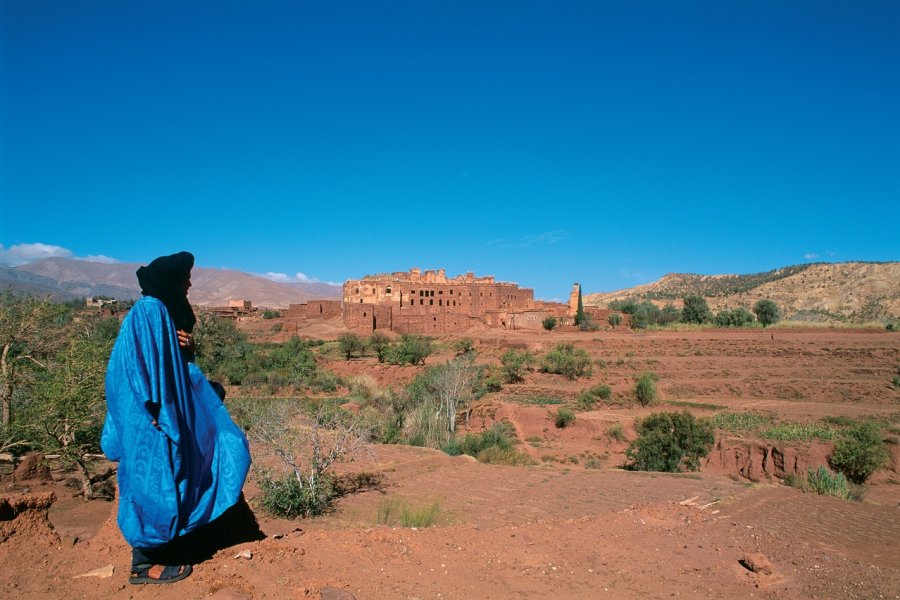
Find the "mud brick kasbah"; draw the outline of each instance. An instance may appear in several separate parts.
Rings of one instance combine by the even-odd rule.
[[[398,333],[443,334],[461,333],[476,325],[509,329],[541,330],[543,321],[548,316],[556,317],[561,326],[571,325],[577,306],[580,284],[574,283],[568,304],[535,300],[533,289],[519,287],[517,283],[496,281],[493,275],[478,277],[471,272],[448,279],[444,269],[424,270],[413,268],[407,272],[367,275],[360,279],[352,279],[344,282],[342,314],[344,324],[348,329],[367,332],[378,330],[390,330]]]

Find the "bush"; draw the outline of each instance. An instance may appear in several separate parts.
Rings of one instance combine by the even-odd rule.
[[[528,455],[513,449],[503,449],[496,447],[488,447],[477,454],[476,459],[480,462],[486,464],[518,466],[527,466],[535,464],[535,461]]]
[[[809,423],[783,422],[771,426],[761,431],[760,436],[764,438],[782,441],[809,441],[816,438],[824,440],[828,440],[833,439],[836,435],[836,431],[831,427],[818,423]]]
[[[542,371],[555,374],[560,374],[572,380],[582,376],[590,376],[592,371],[590,357],[584,349],[576,348],[571,344],[561,343],[543,357],[542,364]]]
[[[635,396],[638,402],[643,406],[649,406],[655,403],[657,399],[657,395],[655,383],[659,378],[653,373],[649,372],[644,372],[636,381],[634,392]]]
[[[556,412],[554,423],[557,428],[565,428],[572,424],[575,420],[576,416],[574,412],[565,408],[561,408]]]
[[[620,442],[626,441],[626,437],[624,431],[624,429],[621,423],[614,423],[609,426],[606,433],[608,438],[615,441]]]
[[[650,302],[645,302],[634,305],[632,311],[630,324],[632,329],[644,329],[652,325],[658,324],[660,319],[660,309],[654,304]]]
[[[714,323],[720,327],[746,327],[752,324],[754,320],[753,314],[743,307],[739,307],[731,310],[723,309],[714,317]]]
[[[458,355],[470,354],[475,352],[475,345],[474,340],[468,337],[464,337],[456,341],[454,345]]]
[[[882,438],[881,428],[873,422],[863,422],[847,430],[844,437],[836,444],[830,460],[831,465],[855,483],[863,483],[876,471],[883,466],[888,457],[888,453]]]
[[[368,347],[374,351],[379,363],[384,363],[386,358],[387,352],[390,345],[390,339],[383,333],[376,331],[368,338]]]
[[[337,496],[332,476],[323,476],[318,478],[314,486],[303,485],[293,474],[285,474],[279,477],[275,477],[268,471],[261,470],[256,473],[260,489],[259,502],[261,507],[268,513],[274,516],[292,519],[300,517],[308,517],[320,515],[326,512],[331,502]]]
[[[552,331],[557,325],[557,319],[553,316],[546,316],[542,321],[542,325],[544,329],[548,331]]]
[[[773,324],[780,320],[781,316],[780,310],[776,303],[768,299],[761,299],[756,302],[753,308],[753,311],[756,315],[757,319],[761,325],[766,326]]]
[[[701,324],[709,320],[710,316],[710,310],[706,301],[702,296],[696,295],[689,295],[684,297],[683,301],[684,303],[681,320],[685,323]]]
[[[501,367],[500,371],[502,379],[504,383],[516,383],[524,380],[524,373],[534,364],[534,357],[528,350],[518,351],[511,349],[505,352],[501,357]]]
[[[658,316],[657,321],[658,325],[668,325],[680,321],[681,317],[681,313],[673,304],[669,303],[663,307]]]
[[[710,419],[697,419],[687,411],[677,413],[655,413],[636,423],[637,438],[627,447],[626,454],[630,462],[627,466],[632,470],[673,472],[698,470],[700,458],[707,456],[714,441],[714,430]]]
[[[379,505],[376,520],[379,525],[399,525],[403,527],[422,528],[432,526],[440,513],[440,505],[436,502],[418,507],[412,507],[406,499],[398,498],[385,498]]]
[[[354,356],[360,356],[365,352],[366,348],[365,341],[354,333],[344,333],[338,339],[338,345],[341,353],[345,356],[346,360],[350,360]]]
[[[267,319],[265,320],[281,317],[281,313],[276,310],[265,310],[262,314],[262,319]]]
[[[772,417],[758,413],[748,412],[737,413],[733,412],[725,412],[716,414],[712,419],[716,428],[731,432],[748,431],[754,431],[763,426],[772,422]]]
[[[613,312],[608,315],[607,321],[612,327],[616,327],[621,324],[622,320],[621,314],[617,312]]]
[[[579,393],[576,401],[578,408],[585,410],[591,409],[597,401],[606,401],[610,399],[612,394],[610,386],[606,384],[598,384],[590,388],[583,390]]]
[[[513,425],[506,422],[500,422],[478,434],[467,433],[464,437],[454,437],[442,446],[442,450],[446,453],[453,456],[465,454],[475,457],[486,448],[493,447],[503,450],[511,450],[515,436]]]
[[[431,337],[404,334],[399,343],[390,346],[386,352],[385,361],[391,364],[425,364],[425,360],[433,351]]]
[[[819,466],[816,470],[809,468],[807,474],[806,487],[820,495],[831,496],[841,498],[847,500],[851,499],[851,494],[845,478],[841,473],[835,474],[831,472],[823,466]]]

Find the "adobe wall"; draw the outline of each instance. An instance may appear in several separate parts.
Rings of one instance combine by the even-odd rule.
[[[288,308],[282,312],[282,316],[286,318],[303,320],[307,319],[318,318],[326,319],[341,316],[342,312],[342,302],[339,300],[311,300],[306,303],[296,304],[290,304]]]
[[[377,329],[392,330],[392,313],[390,305],[364,304],[345,304],[343,312],[343,321],[345,326],[349,329],[365,332],[371,332]]]

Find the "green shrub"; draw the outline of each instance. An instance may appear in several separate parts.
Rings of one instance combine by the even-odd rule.
[[[681,319],[681,312],[672,304],[668,302],[659,313],[657,320],[657,324],[663,326],[680,321]]]
[[[343,333],[338,339],[338,344],[341,354],[345,356],[346,360],[350,360],[354,356],[360,356],[365,352],[366,346],[365,340],[364,340],[354,333]]]
[[[426,336],[404,334],[399,342],[390,346],[387,351],[385,357],[385,361],[391,364],[425,364],[425,359],[430,356],[433,350],[432,339]]]
[[[635,396],[638,402],[643,406],[649,406],[655,403],[657,399],[656,384],[658,378],[653,372],[644,372],[636,381],[634,391]]]
[[[463,437],[456,436],[441,447],[444,452],[453,456],[465,454],[475,457],[486,448],[494,447],[503,450],[511,450],[515,439],[514,427],[510,423],[502,422],[494,425],[478,434],[468,433]]]
[[[576,416],[574,412],[565,408],[559,408],[555,415],[554,423],[557,428],[565,428],[572,424],[575,420]]]
[[[542,371],[555,374],[560,374],[571,380],[584,376],[590,376],[592,370],[590,357],[584,349],[576,348],[573,344],[561,343],[544,355],[542,362]]]
[[[535,461],[528,455],[513,449],[503,449],[495,446],[491,446],[482,450],[476,455],[476,459],[481,463],[497,465],[522,466],[535,465]]]
[[[710,419],[697,419],[688,411],[678,413],[656,412],[636,423],[637,438],[630,444],[626,451],[629,461],[628,468],[635,470],[672,472],[698,470],[700,458],[707,456],[714,441],[714,429]]]
[[[883,466],[888,457],[887,449],[883,441],[881,429],[875,422],[864,422],[856,425],[845,432],[845,436],[836,444],[830,459],[831,465],[855,483],[862,483],[877,470]]]
[[[368,339],[368,347],[375,353],[379,363],[384,363],[386,358],[387,351],[390,346],[390,339],[383,333],[375,330]]]
[[[265,310],[262,314],[262,319],[267,319],[265,320],[281,317],[281,313],[276,310]]]
[[[606,434],[609,439],[618,442],[622,442],[626,441],[626,437],[624,431],[624,429],[621,423],[615,423],[610,425],[607,429]]]
[[[758,413],[748,412],[737,413],[735,412],[724,412],[713,415],[713,423],[717,429],[733,432],[746,431],[754,431],[763,426],[772,422],[772,417]]]
[[[707,322],[710,318],[710,310],[706,300],[702,296],[696,295],[688,295],[683,298],[683,306],[681,318],[682,322],[686,323],[701,324]]]
[[[542,325],[544,329],[548,331],[552,331],[557,325],[557,320],[553,315],[545,317],[542,321]]]
[[[309,517],[323,514],[328,508],[331,502],[336,496],[334,480],[330,475],[323,475],[318,478],[314,486],[304,485],[292,474],[286,474],[279,476],[275,476],[269,471],[262,469],[256,472],[260,489],[259,502],[261,507],[268,513],[274,516],[286,518]]]
[[[832,427],[818,423],[807,423],[785,422],[773,425],[761,431],[760,436],[764,438],[782,441],[809,441],[815,439],[830,440],[836,436],[836,432]]]
[[[761,325],[766,326],[773,324],[780,320],[781,316],[780,310],[777,304],[771,300],[767,299],[761,299],[754,304],[753,311],[756,315],[757,319]]]
[[[753,314],[743,307],[739,307],[731,310],[724,309],[717,313],[714,319],[714,323],[720,327],[746,327],[752,324],[754,320]]]
[[[817,469],[808,468],[806,485],[810,490],[820,495],[831,496],[848,500],[851,499],[851,493],[847,485],[847,481],[843,475],[839,473],[833,473],[823,466],[819,466]]]
[[[473,339],[468,337],[465,337],[455,341],[453,345],[458,355],[470,354],[475,352],[475,343]]]
[[[583,390],[577,395],[576,404],[579,409],[585,410],[589,410],[599,401],[606,401],[610,399],[612,394],[610,386],[606,384],[598,384],[588,389]]]
[[[416,507],[410,505],[408,499],[393,497],[382,500],[377,510],[376,521],[378,525],[385,525],[420,528],[429,527],[434,524],[440,512],[440,505],[436,502]]]
[[[633,306],[633,311],[631,314],[630,326],[634,329],[644,329],[652,325],[656,325],[659,323],[661,311],[656,305],[650,302],[644,302]]]
[[[534,364],[534,358],[532,354],[526,350],[520,351],[509,349],[501,357],[501,361],[500,374],[504,383],[515,383],[523,381],[525,372]]]
[[[622,320],[621,314],[617,312],[613,312],[608,315],[607,321],[612,327],[616,327],[621,324]]]

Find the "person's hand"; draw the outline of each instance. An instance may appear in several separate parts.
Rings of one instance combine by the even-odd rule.
[[[180,347],[184,350],[192,354],[196,352],[195,344],[193,336],[189,333],[183,330],[177,330],[177,334]]]

